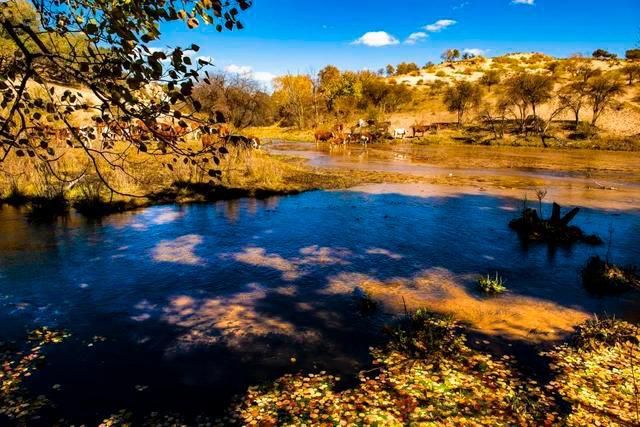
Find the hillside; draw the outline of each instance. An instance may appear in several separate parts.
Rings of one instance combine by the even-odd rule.
[[[387,83],[404,85],[416,91],[413,102],[390,116],[391,126],[408,128],[417,123],[424,124],[455,121],[455,113],[448,112],[442,101],[442,89],[461,81],[481,83],[482,78],[489,72],[495,71],[503,81],[521,72],[554,75],[556,91],[572,80],[571,70],[581,65],[586,65],[595,70],[599,70],[604,73],[619,73],[621,79],[625,79],[623,68],[630,63],[624,60],[604,60],[588,58],[578,58],[560,59],[539,53],[514,53],[498,57],[490,58],[478,57],[466,60],[431,65],[409,74],[391,76],[386,78]],[[615,106],[603,114],[598,125],[600,129],[610,136],[621,137],[630,137],[640,134],[640,87],[637,81],[625,88],[625,93],[617,98]],[[496,101],[498,92],[495,87],[486,87],[483,103],[485,105]],[[572,114],[568,111],[557,117],[557,120],[572,120]],[[582,120],[590,120],[592,115],[589,108],[584,108]],[[542,118],[549,113],[550,105],[543,105],[540,111]],[[480,106],[471,115],[476,115],[484,106]]]

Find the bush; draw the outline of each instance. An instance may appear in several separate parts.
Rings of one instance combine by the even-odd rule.
[[[580,122],[577,127],[574,133],[571,134],[571,139],[582,140],[592,139],[597,137],[597,129],[588,122]]]

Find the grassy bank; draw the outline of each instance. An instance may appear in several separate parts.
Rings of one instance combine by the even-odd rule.
[[[301,142],[307,142],[314,141],[314,131],[311,129],[302,129],[282,127],[277,125],[265,127],[251,127],[244,130],[243,132],[249,135],[255,136],[264,141],[275,140],[281,140]]]
[[[177,161],[161,156],[150,158],[139,153],[129,155],[127,169],[114,168],[104,162],[99,162],[101,173],[110,185],[119,192],[114,192],[99,178],[80,150],[66,149],[60,160],[52,164],[50,169],[38,161],[10,156],[5,160],[0,177],[0,202],[18,206],[29,205],[33,214],[43,218],[62,214],[72,207],[88,216],[97,216],[145,207],[155,204],[177,203],[181,204],[204,202],[242,197],[262,197],[291,194],[318,189],[335,189],[346,188],[365,183],[398,182],[416,182],[421,180],[404,177],[393,173],[318,169],[308,166],[305,160],[293,157],[271,155],[259,150],[231,150],[229,154],[221,159],[219,167],[222,172],[220,179],[213,180],[202,170],[187,162]]]

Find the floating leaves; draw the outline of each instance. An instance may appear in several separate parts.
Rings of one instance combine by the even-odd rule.
[[[637,425],[637,380],[640,351],[635,327],[623,322],[595,320],[581,326],[572,342],[557,347],[546,355],[555,362],[549,367],[558,375],[551,383],[543,384],[519,374],[511,357],[505,356],[498,358],[469,348],[458,324],[449,318],[424,312],[409,317],[398,345],[398,330],[394,334],[395,343],[384,349],[372,349],[375,369],[360,374],[360,385],[344,391],[335,390],[340,379],[324,372],[306,375],[286,375],[269,387],[252,387],[233,411],[234,421],[241,425],[282,426],[315,425],[373,425],[396,426],[412,425],[439,426],[538,426]],[[565,401],[556,401],[556,396],[561,396]]]
[[[526,381],[517,375],[509,357],[500,359],[472,350],[466,346],[464,337],[459,331],[460,325],[446,317],[422,312],[411,317],[408,327],[421,328],[423,333],[406,331],[400,345],[394,344],[385,349],[372,349],[375,375],[360,373],[360,384],[355,388],[344,391],[335,391],[340,379],[324,372],[318,374],[284,376],[269,388],[257,387],[250,388],[243,401],[235,407],[234,415],[238,423],[244,425],[287,426],[310,425],[379,425],[392,426],[415,425],[544,425],[552,422],[559,416],[554,410],[554,400],[547,396],[537,384]],[[408,339],[424,342],[407,344]],[[442,345],[442,348],[429,348],[433,345]],[[421,359],[415,357],[419,352]]]
[[[13,349],[3,345],[0,350],[0,416],[4,415],[13,420],[23,420],[34,415],[47,404],[47,399],[43,396],[32,397],[25,391],[23,383],[26,378],[30,377],[37,366],[45,357],[43,353],[45,346],[62,342],[69,334],[65,332],[53,330],[44,327],[34,330],[29,334],[30,348],[24,351]],[[57,383],[52,388],[57,391],[60,387]]]

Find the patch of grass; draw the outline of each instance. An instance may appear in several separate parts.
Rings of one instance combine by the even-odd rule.
[[[638,344],[638,327],[626,322],[618,320],[614,318],[602,318],[596,317],[589,320],[577,327],[575,333],[570,337],[569,342],[574,348],[582,350],[592,350],[604,345],[609,346],[613,346],[630,342]]]
[[[587,289],[593,292],[603,294],[612,294],[623,292],[632,288],[640,288],[640,279],[635,268],[631,267],[623,268],[603,260],[598,256],[591,257],[582,271],[582,279],[584,284]]]
[[[260,138],[264,142],[270,140],[275,140],[296,141],[307,142],[314,141],[314,131],[311,129],[302,129],[282,127],[275,125],[274,126],[264,127],[251,127],[243,130],[243,134],[254,136]]]
[[[396,351],[411,359],[438,359],[443,356],[456,357],[465,344],[465,339],[460,333],[462,325],[449,316],[421,309],[403,319],[398,325],[390,329],[391,340],[389,344],[389,349]]]
[[[490,275],[481,278],[478,283],[479,286],[482,291],[487,294],[495,295],[503,293],[507,290],[505,281],[502,279],[496,271],[495,277],[491,277]]]

